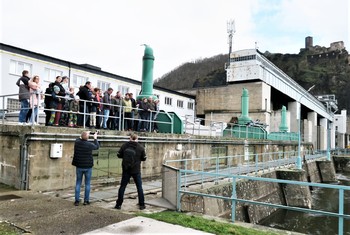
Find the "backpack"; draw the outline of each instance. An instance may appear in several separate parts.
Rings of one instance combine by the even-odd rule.
[[[129,145],[124,151],[123,154],[123,158],[122,165],[124,170],[131,170],[136,164],[136,148],[132,146]]]

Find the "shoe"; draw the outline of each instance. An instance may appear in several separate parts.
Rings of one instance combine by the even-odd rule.
[[[144,205],[142,206],[140,206],[139,209],[142,210],[146,209],[146,206]]]
[[[18,125],[23,125],[23,122],[18,122]]]
[[[75,201],[74,204],[75,206],[79,206],[79,201]]]
[[[84,201],[83,205],[90,205],[90,202],[88,201]]]
[[[121,206],[119,205],[117,205],[113,208],[120,210],[121,208]]]

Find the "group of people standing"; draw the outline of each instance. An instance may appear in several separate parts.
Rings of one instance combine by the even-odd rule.
[[[113,95],[113,88],[109,88],[102,94],[100,88],[95,87],[95,89],[89,81],[84,85],[80,87],[78,92],[76,95],[80,97],[79,108],[79,114],[77,120],[77,126],[84,126],[99,129],[134,131],[151,131],[158,132],[158,126],[155,121],[159,112],[159,99],[153,100],[153,97],[150,97],[144,101],[140,100],[136,101],[133,96],[133,93],[126,93],[123,97],[120,91],[117,91],[115,95]]]
[[[120,148],[117,154],[117,157],[122,159],[122,176],[115,207],[113,208],[120,210],[124,200],[124,195],[126,187],[131,177],[132,177],[136,185],[138,196],[138,201],[139,209],[142,210],[146,208],[142,185],[141,172],[141,162],[146,160],[146,154],[145,149],[142,145],[138,143],[138,136],[135,134],[131,134],[130,137],[129,142],[123,144]],[[85,181],[85,187],[83,205],[90,205],[90,197],[92,169],[94,163],[91,151],[99,149],[99,143],[97,139],[99,132],[95,132],[93,136],[93,142],[89,142],[90,131],[84,131],[79,138],[75,141],[72,165],[76,167],[75,203],[73,204],[78,207],[80,203],[80,193],[83,177]]]
[[[123,97],[120,91],[116,91],[116,95],[112,95],[114,88],[109,88],[103,94],[100,88],[92,86],[91,82],[87,81],[85,85],[81,86],[76,94],[74,88],[69,86],[69,78],[66,76],[57,76],[54,82],[50,83],[44,92],[41,88],[39,76],[30,77],[28,71],[24,70],[21,76],[16,83],[19,87],[19,97],[21,108],[19,115],[19,124],[26,124],[28,121],[34,125],[38,123],[37,117],[40,100],[44,99],[44,111],[46,115],[45,124],[47,126],[90,127],[90,128],[116,130],[158,132],[158,126],[156,121],[159,111],[159,98],[155,99],[151,96],[139,100],[135,100],[132,93],[126,93]],[[30,112],[34,109],[34,113]]]

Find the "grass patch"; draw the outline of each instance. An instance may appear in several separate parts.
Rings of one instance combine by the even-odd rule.
[[[152,213],[153,214],[138,213],[138,215],[173,224],[180,225],[185,227],[219,235],[276,235],[276,233],[267,232],[263,231],[256,230],[235,225],[230,223],[219,222],[214,220],[206,219],[199,216],[189,215],[182,213],[171,211],[162,211],[164,212]]]
[[[23,231],[12,225],[8,223],[4,222],[1,222],[0,220],[0,234],[3,235],[16,235],[23,234]]]

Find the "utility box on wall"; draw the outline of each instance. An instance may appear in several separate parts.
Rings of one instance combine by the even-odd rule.
[[[62,153],[63,149],[62,151],[63,144],[53,143],[55,144],[51,144],[50,154],[50,158],[62,158]]]

